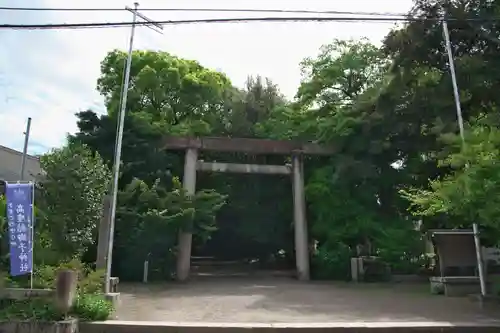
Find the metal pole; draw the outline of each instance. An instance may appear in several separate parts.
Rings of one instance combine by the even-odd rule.
[[[28,117],[27,122],[26,131],[24,132],[25,136],[23,152],[22,159],[21,171],[20,176],[20,180],[22,181],[24,180],[25,168],[27,153],[28,146],[30,133],[31,121],[31,117]]]
[[[473,225],[473,229],[474,239],[476,250],[476,255],[478,264],[478,268],[480,281],[481,294],[484,298],[486,295],[486,286],[484,272],[482,253],[481,248],[481,244],[479,234],[479,230],[478,225],[479,224],[475,223]]]
[[[126,67],[127,59],[124,61],[124,65],[122,73],[122,78],[123,76],[122,83],[120,89],[120,100],[119,104],[118,111],[117,119],[120,119],[121,115],[122,103],[123,95],[124,91],[123,91],[125,75],[126,71]],[[114,155],[112,156],[116,157],[116,151],[117,147],[116,143],[118,140],[118,135],[120,123],[121,122],[117,121],[116,131],[115,140]],[[115,163],[115,161],[112,162]]]
[[[462,141],[462,147],[465,147],[465,142],[464,127],[461,106],[455,68],[447,22],[446,17],[443,21],[443,31],[449,63],[450,73],[451,73],[454,95],[456,109],[459,128],[460,134]],[[476,252],[477,263],[478,267],[481,291],[481,294],[484,298],[486,295],[486,286],[484,272],[483,267],[483,263],[481,247],[479,236],[479,229],[477,223],[473,223],[473,230]],[[466,168],[469,166],[466,164]]]
[[[133,23],[131,28],[131,32],[124,81],[123,86],[122,98],[120,108],[118,132],[116,143],[115,155],[113,173],[113,188],[110,219],[109,239],[108,244],[107,259],[105,288],[106,292],[110,293],[110,284],[114,235],[114,231],[116,211],[118,186],[120,161],[121,161],[121,153],[126,104],[127,100],[130,75],[130,71],[132,58],[133,45],[135,30],[135,25],[137,18],[137,9],[139,4],[134,2]]]
[[[449,64],[451,77],[452,77],[452,81],[455,103],[456,109],[459,128],[461,138],[463,144],[465,144],[464,127],[461,106],[457,81],[456,77],[456,73],[452,51],[447,22],[445,18],[443,21],[443,29],[445,41]]]

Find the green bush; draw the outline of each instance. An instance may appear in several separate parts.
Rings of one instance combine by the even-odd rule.
[[[77,271],[78,275],[78,292],[86,294],[91,293],[99,293],[103,290],[105,274],[103,270],[95,271],[88,266],[75,259],[65,262],[64,262],[57,266],[43,265],[35,267],[33,275],[33,287],[39,289],[51,289],[55,288],[55,279],[58,271],[62,269],[69,269]],[[7,287],[28,288],[30,285],[29,277],[25,276],[14,278],[7,276],[3,278],[3,282]]]
[[[88,321],[102,321],[106,320],[110,317],[114,310],[112,303],[105,299],[104,295],[94,294],[82,294],[84,295],[79,295],[72,310],[73,315],[81,320]]]
[[[67,316],[89,321],[100,321],[108,319],[114,310],[111,302],[107,301],[102,293],[104,281],[104,271],[96,271],[76,260],[72,260],[62,263],[58,266],[43,265],[36,268],[33,275],[34,281],[34,287],[40,289],[54,289],[57,272],[62,269],[70,269],[78,272],[77,296],[74,304]],[[0,320],[32,320],[53,321],[62,320],[65,316],[57,310],[53,301],[49,298],[37,297],[21,300],[0,300]],[[29,280],[25,277],[13,279],[8,276],[1,280],[8,286],[15,287],[29,287]]]
[[[69,269],[74,270],[78,272],[78,290],[79,294],[94,294],[101,293],[103,290],[105,279],[105,274],[104,270],[99,270],[95,271],[90,267],[75,259],[63,263],[57,268],[56,272],[60,269]]]
[[[54,302],[50,298],[36,297],[20,300],[0,300],[0,321],[15,320],[21,320],[58,321],[68,317],[71,318],[77,318],[84,321],[100,321],[107,320],[114,311],[112,303],[106,300],[103,295],[93,294],[87,295],[79,295],[69,313],[66,316],[57,309]]]
[[[47,265],[36,267],[34,271],[33,278],[34,279],[33,284],[34,288],[49,289],[54,288],[55,284],[55,278],[58,267],[51,266]]]
[[[337,243],[335,248],[320,245],[312,258],[312,276],[316,279],[328,279],[349,281],[350,277],[350,263],[351,251],[349,247],[342,243]]]
[[[99,270],[97,271],[92,271],[88,272],[85,276],[80,279],[78,283],[78,290],[80,294],[98,294],[102,292],[104,288],[105,278],[105,270]]]
[[[39,297],[41,298],[31,298],[20,300],[8,300],[4,299],[0,300],[0,320],[4,321],[13,320],[31,320],[54,321],[62,320],[65,316],[56,308],[54,302],[46,298]]]

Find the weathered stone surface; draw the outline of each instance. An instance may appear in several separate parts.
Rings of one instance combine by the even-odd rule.
[[[213,162],[209,162],[197,161],[197,170],[201,171],[218,172],[228,173],[259,174],[281,174],[288,175],[292,174],[290,166],[282,165],[269,165],[249,164],[229,163]]]
[[[118,291],[119,278],[117,277],[111,277],[110,280],[110,292],[113,293],[117,293]]]
[[[446,296],[455,297],[461,297],[480,293],[479,277],[473,277],[475,276],[467,277],[441,277],[430,277],[429,279],[431,287],[431,293],[436,294],[440,294],[444,293]],[[487,281],[487,288],[491,290],[491,283]]]
[[[78,273],[73,270],[62,270],[57,273],[56,282],[55,299],[57,308],[65,314],[71,307],[74,302],[76,295],[77,289],[77,285]]]
[[[333,146],[321,145],[316,143],[281,140],[275,140],[248,138],[209,137],[203,137],[199,138],[193,137],[164,137],[164,149],[183,149],[192,148],[204,151],[235,152],[263,154],[290,154],[294,152],[312,155],[331,155],[339,151]]]
[[[48,289],[37,289],[15,288],[6,288],[0,290],[0,298],[7,299],[18,299],[16,300],[23,299],[33,297],[52,297],[54,294],[54,290]]]
[[[81,333],[204,333],[246,333],[250,332],[255,333],[288,333],[292,332],[299,333],[313,333],[336,332],[342,333],[377,332],[404,333],[414,332],[439,333],[445,332],[462,333],[481,333],[498,332],[500,328],[499,324],[485,324],[438,322],[362,322],[350,323],[346,322],[328,323],[233,323],[185,322],[155,322],[133,321],[108,321],[110,322],[82,323],[80,329]]]
[[[0,333],[78,333],[78,322],[73,319],[72,320],[68,320],[56,322],[42,322],[26,321],[22,321],[0,322]]]

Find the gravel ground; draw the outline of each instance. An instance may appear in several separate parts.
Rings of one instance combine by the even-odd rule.
[[[409,321],[488,322],[500,319],[499,308],[480,309],[478,304],[466,298],[451,298],[429,295],[429,285],[392,285],[332,283],[309,282],[305,283],[285,278],[260,279],[236,278],[229,279],[217,278],[196,280],[183,284],[174,283],[156,284],[119,284],[121,304],[117,310],[117,319],[122,320],[190,322],[246,323],[250,322],[271,323],[309,323],[381,321]]]

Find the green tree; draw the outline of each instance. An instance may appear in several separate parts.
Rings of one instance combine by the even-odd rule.
[[[62,148],[56,149],[41,157],[41,166],[44,171],[44,176],[38,183],[37,206],[43,212],[37,220],[37,230],[47,235],[54,250],[63,258],[80,257],[90,245],[94,243],[98,224],[102,213],[102,199],[108,188],[110,177],[110,172],[99,155],[92,152],[85,146],[70,144]]]
[[[419,235],[414,229],[414,224],[406,215],[406,204],[400,197],[398,190],[407,179],[406,169],[394,166],[406,155],[403,136],[409,125],[404,123],[406,118],[396,118],[390,101],[383,96],[394,81],[393,75],[389,72],[391,59],[378,48],[364,40],[358,41],[336,41],[330,45],[324,46],[316,58],[307,59],[302,63],[304,78],[298,91],[296,103],[285,108],[276,109],[269,121],[261,126],[262,131],[285,138],[307,140],[336,145],[338,151],[334,156],[327,158],[312,158],[307,161],[307,179],[306,186],[312,239],[317,242],[318,248],[313,260],[316,276],[344,278],[348,270],[349,258],[355,253],[357,245],[364,245],[396,266],[397,262],[414,260],[421,253],[418,245]],[[399,238],[393,238],[388,235],[406,235]],[[403,270],[401,266],[392,268]]]
[[[127,108],[135,126],[146,133],[156,133],[162,134],[176,132],[180,134],[190,130],[192,134],[206,134],[210,124],[210,118],[224,111],[224,93],[230,86],[230,81],[221,73],[204,68],[198,62],[179,58],[165,52],[141,51],[135,51],[132,56],[131,81],[128,97]],[[127,53],[116,50],[109,53],[101,64],[101,76],[98,81],[98,91],[105,97],[108,114],[116,113],[120,100],[120,96],[123,79],[122,75]]]
[[[330,44],[324,45],[316,58],[306,58],[301,64],[303,79],[297,94],[300,103],[307,106],[316,106],[319,110],[333,107],[330,112],[340,105],[348,105],[356,101],[358,97],[368,89],[377,85],[384,77],[389,63],[388,59],[380,50],[366,39],[358,40],[336,40]]]
[[[128,184],[136,177],[150,184],[159,178],[164,186],[171,186],[171,174],[180,174],[183,164],[178,152],[166,152],[161,139],[166,135],[202,135],[210,133],[212,126],[225,112],[225,98],[231,88],[229,80],[222,74],[202,67],[198,62],[179,58],[165,52],[135,51],[133,55],[124,130],[122,159],[123,163],[120,184]],[[83,143],[100,153],[110,166],[113,160],[117,118],[126,53],[116,50],[109,53],[101,64],[101,74],[97,86],[98,90],[105,98],[108,115],[98,116],[90,110],[77,114],[79,131],[70,140]]]
[[[174,274],[177,238],[180,229],[191,230],[198,242],[204,242],[210,238],[212,233],[217,230],[215,215],[220,208],[225,204],[225,197],[212,190],[199,191],[193,196],[188,195],[182,187],[178,179],[174,178],[173,191],[166,191],[157,180],[151,187],[136,178],[120,193],[119,200],[121,204],[117,214],[116,239],[116,249],[118,253],[115,269],[119,271],[122,278],[136,280],[142,278],[142,263],[147,259],[150,264],[149,268],[152,273],[150,279],[163,279]]]
[[[443,138],[451,147],[452,152],[440,161],[440,166],[454,169],[451,173],[442,178],[431,180],[429,189],[413,188],[402,190],[402,194],[410,201],[413,214],[426,217],[427,227],[462,228],[469,227],[475,222],[488,229],[490,241],[500,234],[500,226],[498,222],[500,217],[499,199],[500,193],[500,167],[497,162],[500,157],[500,131],[497,127],[483,124],[476,124],[467,132],[466,144],[462,149],[462,140],[457,136],[450,135]]]
[[[442,25],[440,19],[445,9],[453,20],[448,22],[453,55],[455,63],[463,115],[466,122],[481,115],[495,114],[500,100],[495,88],[498,83],[498,57],[500,53],[500,44],[498,40],[497,22],[488,20],[498,11],[498,4],[494,1],[466,1],[418,0],[410,14],[417,17],[431,19],[412,21],[402,28],[393,30],[384,41],[383,50],[393,61],[390,71],[390,80],[381,92],[377,102],[385,108],[385,113],[393,112],[393,118],[400,123],[388,124],[388,128],[399,128],[399,134],[391,138],[401,151],[401,160],[410,177],[405,181],[412,181],[417,186],[426,186],[428,178],[435,178],[447,173],[449,169],[437,167],[436,154],[445,147],[439,139],[442,134],[458,133],[451,78],[449,72],[448,59],[444,45]],[[465,19],[479,17],[487,20],[466,21]]]
[[[236,92],[225,75],[202,67],[198,62],[179,58],[165,52],[137,51],[133,55],[130,86],[124,128],[121,174],[119,182],[122,192],[118,201],[118,219],[123,222],[117,225],[117,248],[115,262],[129,263],[129,267],[123,265],[119,275],[123,277],[128,274],[130,278],[137,278],[142,270],[142,265],[147,253],[151,252],[154,257],[152,264],[161,268],[158,272],[169,274],[172,267],[159,259],[165,253],[164,260],[171,260],[177,239],[176,225],[166,217],[156,215],[163,210],[174,211],[179,203],[169,203],[177,187],[175,177],[183,174],[183,152],[169,150],[163,144],[163,138],[167,135],[203,135],[211,133],[221,133],[226,127],[223,122],[227,120],[226,110],[231,107],[230,98],[237,98]],[[114,51],[108,54],[102,63],[98,89],[105,98],[108,114],[99,116],[90,110],[77,114],[79,131],[69,140],[86,144],[103,156],[108,165],[112,165],[116,132],[116,126],[123,70],[127,53]],[[140,251],[135,255],[130,252],[147,242],[147,237],[153,237],[148,252]],[[203,242],[206,234],[202,229],[195,227],[195,240]],[[200,219],[202,209],[198,207]],[[137,201],[139,197],[146,201]],[[165,234],[160,230],[169,230]]]
[[[404,191],[404,197],[411,200],[414,209],[420,214],[425,213],[428,227],[438,226],[449,227],[471,224],[477,207],[468,206],[469,195],[478,196],[480,187],[474,188],[473,184],[480,185],[479,178],[469,179],[483,162],[479,161],[488,150],[487,143],[479,149],[473,145],[482,132],[494,132],[500,123],[497,110],[500,100],[495,88],[498,83],[498,61],[500,53],[500,44],[498,40],[498,22],[487,20],[497,14],[500,7],[496,1],[466,1],[418,0],[410,14],[419,17],[432,19],[413,21],[391,32],[384,41],[383,52],[393,60],[388,81],[379,95],[378,103],[397,116],[400,127],[395,123],[387,124],[387,128],[401,129],[391,137],[391,144],[400,150],[401,166],[405,174],[401,188],[411,187],[412,191]],[[455,63],[463,115],[465,123],[472,122],[472,128],[466,141],[472,143],[463,151],[457,148],[458,125],[447,56],[444,44],[441,21],[434,18],[441,18],[445,10],[452,19],[448,22],[451,44]],[[470,160],[471,169],[466,170],[456,164],[457,159]],[[456,209],[471,210],[466,215],[463,210],[458,216],[452,211]],[[470,180],[471,192],[463,192]],[[487,119],[487,123],[477,123],[477,119]],[[486,20],[465,20],[478,17]],[[487,142],[491,142],[491,138],[482,137]],[[455,138],[456,142],[450,143],[450,138]],[[446,199],[449,194],[455,199]],[[453,209],[449,204],[456,205]]]
[[[415,255],[414,248],[410,241],[418,238],[407,210],[409,203],[399,191],[403,188],[428,189],[428,178],[440,181],[455,174],[451,164],[439,163],[453,147],[441,139],[458,133],[451,83],[439,20],[417,20],[392,30],[380,49],[365,40],[336,41],[322,48],[317,57],[306,59],[302,64],[303,80],[293,103],[286,102],[273,83],[258,77],[249,79],[245,89],[234,88],[223,74],[205,69],[196,62],[182,59],[163,52],[135,52],[125,126],[121,188],[138,178],[166,199],[175,188],[174,176],[182,174],[182,152],[165,152],[161,141],[164,135],[204,135],[306,140],[337,145],[338,153],[328,158],[308,158],[306,167],[309,215],[312,227],[311,237],[319,242],[319,263],[330,268],[349,257],[358,243],[370,243],[378,254],[393,261]],[[499,51],[497,21],[466,21],[465,18],[491,16],[499,10],[495,1],[451,1],[447,11],[455,20],[449,22],[465,120],[487,117],[492,129],[498,126],[499,118],[492,117],[496,112],[499,96],[496,92]],[[228,195],[230,201],[218,213],[219,230],[212,237],[226,243],[231,239],[240,246],[245,238],[253,240],[242,246],[249,249],[258,247],[268,254],[287,243],[275,236],[291,230],[291,204],[280,199],[279,205],[274,204],[276,198],[289,197],[289,179],[260,180],[222,175],[200,174],[198,185]],[[102,154],[108,164],[112,162],[116,123],[125,54],[114,50],[103,60],[98,88],[106,99],[108,114],[100,117],[91,112],[79,113],[79,132],[71,139],[85,143]],[[245,163],[284,164],[287,160],[282,157],[203,153],[201,159]],[[437,18],[442,15],[444,0],[417,0],[411,14],[423,18]],[[121,209],[133,211],[143,203],[122,199]],[[141,209],[154,207],[154,202],[148,202]],[[205,244],[202,236],[197,242]]]

